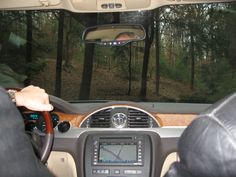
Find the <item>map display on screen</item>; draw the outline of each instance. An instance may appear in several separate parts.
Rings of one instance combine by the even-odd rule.
[[[137,160],[137,145],[135,144],[126,144],[104,143],[100,143],[99,148],[99,157],[98,162],[101,163],[135,163]]]

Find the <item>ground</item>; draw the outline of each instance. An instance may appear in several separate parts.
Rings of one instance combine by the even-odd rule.
[[[138,101],[141,99],[139,98],[140,86],[141,85],[140,80],[132,81],[131,95],[127,95],[128,89],[128,80],[123,78],[118,75],[120,74],[111,69],[105,68],[96,68],[93,73],[93,77],[91,87],[90,100],[115,100]],[[181,98],[186,97],[192,94],[191,90],[187,84],[179,83],[168,78],[160,77],[160,89],[158,97],[155,92],[155,78],[149,78],[147,86],[148,86],[146,100],[153,101],[172,101],[176,102],[181,100]],[[67,69],[63,69],[62,76],[62,93],[61,97],[66,100],[70,101],[79,99],[79,94],[80,86],[82,71],[82,63],[78,61],[73,63],[73,67]],[[54,59],[48,59],[47,64],[43,71],[41,72],[33,78],[32,84],[45,88],[46,91],[54,96],[55,88],[55,72],[56,64]]]

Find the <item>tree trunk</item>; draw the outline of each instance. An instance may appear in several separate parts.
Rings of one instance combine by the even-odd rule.
[[[92,77],[93,65],[93,61],[95,45],[93,44],[86,44],[85,47],[84,64],[83,69],[82,80],[81,84],[80,91],[79,99],[84,100],[88,100],[90,96],[90,89]]]
[[[32,18],[32,11],[28,11],[26,12],[27,24],[27,32],[26,37],[27,35],[26,51],[26,63],[29,64],[32,62],[32,34],[33,27]],[[30,85],[31,81],[31,68],[29,68],[26,70],[26,74],[27,78],[24,82],[24,84],[25,86]]]
[[[94,53],[95,45],[93,44],[85,44],[84,62],[83,71],[82,79],[80,89],[79,99],[84,100],[85,100],[89,99],[90,95],[90,90],[92,78],[93,66]],[[97,14],[90,14],[87,16],[91,18],[88,18],[89,22],[88,22],[87,26],[92,26],[97,24]]]
[[[145,45],[144,54],[143,62],[142,75],[141,86],[140,95],[143,100],[146,96],[147,88],[147,76],[149,60],[150,50],[151,45],[153,41],[154,29],[153,23],[149,23],[151,24],[147,25],[145,29],[146,29],[146,33],[147,33],[145,41]]]
[[[56,70],[56,76],[55,91],[55,95],[59,97],[61,96],[61,83],[62,67],[63,50],[63,44],[64,24],[64,11],[60,11],[59,14],[58,32],[58,34],[57,49],[57,53]]]
[[[191,62],[191,81],[190,85],[191,83],[190,87],[192,91],[194,89],[194,85],[195,71],[195,60],[194,47],[194,43],[193,30],[191,26],[190,28],[190,44],[191,42],[190,46],[190,50]]]
[[[159,9],[157,9],[156,12],[156,95],[159,95],[160,77],[160,34],[159,19]]]
[[[128,95],[132,94],[131,93],[131,89],[132,79],[132,66],[131,68],[132,64],[131,62],[132,60],[132,52],[131,48],[132,46],[130,42],[130,48],[129,63],[129,67],[128,65],[129,69],[128,67],[129,71],[129,82]]]
[[[66,30],[65,33],[65,43],[64,50],[65,48],[64,53],[64,62],[65,60],[64,66],[63,66],[65,70],[70,70],[72,66],[72,56],[70,52],[71,50],[72,45],[70,45],[71,43],[71,33],[72,19],[70,14],[64,18],[66,19],[65,23]]]
[[[235,78],[236,76],[236,44],[236,32],[235,34],[236,28],[236,15],[229,14],[227,18],[227,32],[229,40],[229,47],[227,49],[228,56],[231,67],[232,68],[231,71],[232,78]],[[236,11],[236,4],[231,3],[230,8],[231,9],[233,13],[234,12]]]

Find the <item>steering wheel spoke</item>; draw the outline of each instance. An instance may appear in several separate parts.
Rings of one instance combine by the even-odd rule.
[[[44,119],[45,124],[45,128],[44,132],[43,132],[37,128],[32,129],[31,131],[27,131],[28,136],[29,135],[31,143],[35,152],[36,156],[40,159],[42,163],[46,163],[51,151],[53,143],[54,135],[53,125],[51,116],[49,112],[43,112],[39,113],[42,114],[42,118]]]
[[[43,144],[41,143],[43,143],[42,136],[46,136],[41,134],[43,133],[37,129],[32,130],[34,131],[29,131],[27,132],[30,138],[31,143],[35,152],[35,153],[39,159],[41,157],[40,154],[40,149],[41,149]]]

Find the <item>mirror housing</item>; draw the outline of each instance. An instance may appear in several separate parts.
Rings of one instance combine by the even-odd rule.
[[[119,46],[124,45],[130,42],[145,40],[146,35],[145,31],[142,25],[138,25],[118,24],[109,24],[107,25],[100,25],[87,28],[85,30],[83,33],[82,40],[86,43],[93,43],[103,45],[115,46]]]

